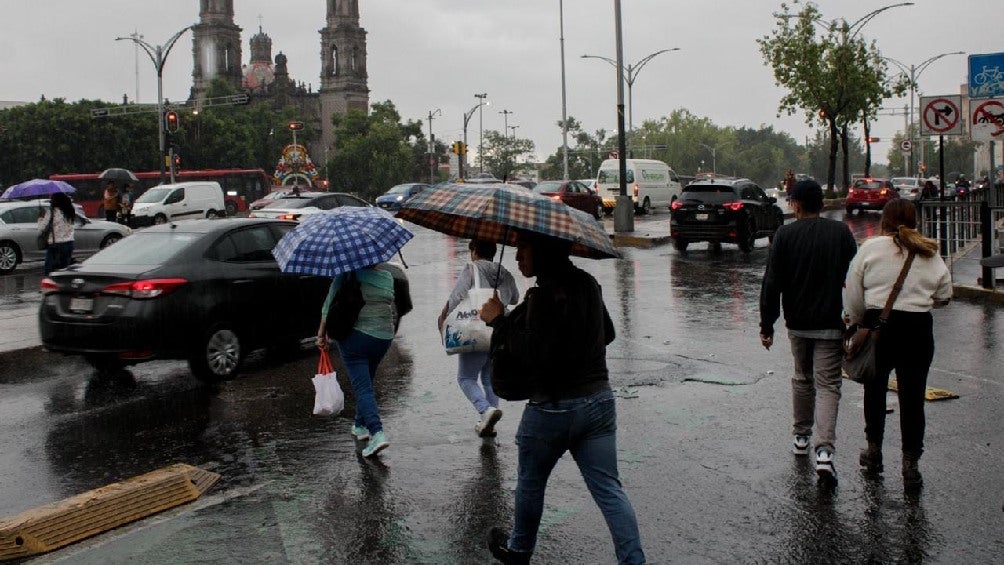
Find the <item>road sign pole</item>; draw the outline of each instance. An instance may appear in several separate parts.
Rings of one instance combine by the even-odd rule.
[[[940,243],[941,254],[944,258],[949,255],[948,247],[947,224],[947,209],[944,204],[945,196],[944,148],[944,136],[942,133],[939,137],[939,172],[940,200],[942,204],[938,207],[939,215],[939,221]]]

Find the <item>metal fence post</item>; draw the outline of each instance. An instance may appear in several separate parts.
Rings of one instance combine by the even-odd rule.
[[[985,258],[993,255],[993,246],[996,233],[994,229],[989,203],[985,200],[981,203],[980,210],[980,221],[982,233],[981,250],[981,256]],[[995,290],[995,280],[994,269],[987,266],[983,266],[981,279],[983,288],[991,290]]]

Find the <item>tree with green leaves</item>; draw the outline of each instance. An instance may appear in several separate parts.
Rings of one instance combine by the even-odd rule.
[[[534,143],[530,140],[507,135],[495,130],[485,130],[483,134],[483,142],[484,154],[479,156],[481,164],[497,178],[502,179],[510,179],[514,177],[519,156],[534,151]]]
[[[849,185],[849,141],[848,126],[861,120],[874,118],[884,99],[896,91],[901,92],[905,85],[891,83],[886,74],[886,66],[873,40],[869,43],[859,35],[862,26],[877,14],[892,6],[873,11],[850,25],[844,20],[834,20],[825,25],[821,34],[816,31],[823,18],[815,4],[807,4],[796,14],[788,4],[782,4],[780,12],[774,13],[777,24],[772,33],[757,40],[764,60],[772,66],[777,84],[788,90],[779,103],[779,111],[791,115],[803,110],[808,124],[820,121],[828,127],[830,138],[829,164],[827,171],[827,186],[834,186],[838,145],[843,148],[844,158],[843,174],[845,187]]]

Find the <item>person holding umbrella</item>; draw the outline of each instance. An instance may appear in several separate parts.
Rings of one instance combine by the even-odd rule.
[[[49,229],[43,270],[45,277],[53,271],[65,268],[69,265],[72,257],[75,236],[74,227],[75,212],[72,202],[67,194],[60,192],[50,195],[50,205],[47,209],[43,209],[38,220],[38,228],[41,234]]]
[[[636,516],[618,477],[616,438],[616,411],[605,359],[606,347],[616,335],[602,297],[601,288],[596,279],[569,261],[573,242],[529,231],[517,230],[517,262],[522,275],[536,278],[537,286],[528,290],[522,303],[507,315],[497,292],[479,311],[480,318],[493,327],[492,350],[498,345],[507,349],[512,357],[522,359],[531,375],[530,396],[517,431],[518,466],[513,529],[491,528],[487,545],[493,556],[504,564],[528,564],[536,544],[548,477],[565,452],[571,453],[595,502],[603,513],[614,542],[618,564],[639,564],[645,562]]]
[[[106,221],[116,222],[120,206],[120,196],[114,180],[109,179],[106,184],[103,196],[103,204]]]

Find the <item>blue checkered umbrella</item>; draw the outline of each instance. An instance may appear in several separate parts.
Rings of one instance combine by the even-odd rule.
[[[306,216],[299,225],[283,236],[272,252],[283,272],[333,277],[342,273],[376,265],[391,259],[414,235],[388,213],[376,207],[355,207],[346,206]]]

